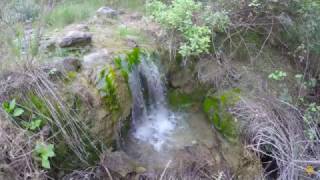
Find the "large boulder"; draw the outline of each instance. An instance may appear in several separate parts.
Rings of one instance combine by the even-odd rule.
[[[85,46],[90,44],[92,40],[92,34],[90,33],[77,30],[73,30],[68,32],[67,31],[66,35],[65,35],[60,39],[59,44],[60,47],[63,48],[77,46]]]

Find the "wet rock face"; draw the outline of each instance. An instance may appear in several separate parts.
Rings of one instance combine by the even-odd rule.
[[[115,10],[109,7],[105,6],[100,8],[99,8],[96,13],[98,17],[107,18],[113,18],[117,17],[119,13]]]
[[[90,44],[92,40],[92,34],[88,33],[89,32],[84,32],[77,30],[73,30],[68,32],[67,32],[65,36],[62,37],[59,43],[59,46],[62,48],[70,47],[75,46],[85,46]]]

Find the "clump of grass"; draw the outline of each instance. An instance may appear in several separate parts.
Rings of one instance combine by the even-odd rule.
[[[89,0],[91,1],[83,0],[72,0],[70,1],[66,1],[62,3],[57,5],[46,17],[46,23],[47,21],[49,26],[57,28],[65,26],[72,23],[86,19],[93,15],[98,8],[104,5],[105,1],[106,0]]]

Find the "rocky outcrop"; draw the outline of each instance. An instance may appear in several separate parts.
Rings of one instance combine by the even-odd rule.
[[[90,33],[77,30],[73,30],[68,32],[63,36],[59,42],[59,46],[62,48],[70,47],[75,46],[85,46],[90,44],[92,40],[92,34],[90,34]]]

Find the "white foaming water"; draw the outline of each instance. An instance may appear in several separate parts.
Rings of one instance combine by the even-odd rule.
[[[165,94],[165,87],[161,79],[161,75],[157,66],[151,61],[147,61],[143,59],[139,67],[135,68],[131,74],[129,80],[130,88],[132,93],[133,99],[133,111],[132,115],[134,130],[135,130],[133,134],[135,138],[141,141],[151,144],[155,150],[160,151],[168,142],[168,136],[172,133],[176,126],[175,117],[172,112],[170,112],[166,105]]]
[[[172,133],[176,126],[175,122],[174,121],[174,116],[170,116],[170,115],[166,109],[155,109],[149,112],[151,113],[148,116],[148,120],[141,123],[137,128],[134,134],[135,138],[150,143],[156,149],[154,150],[160,151],[165,144],[169,141],[168,136]]]

